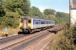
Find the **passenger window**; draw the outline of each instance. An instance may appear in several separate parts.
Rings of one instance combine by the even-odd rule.
[[[36,24],[39,24],[37,21]]]
[[[42,24],[44,24],[43,20],[41,23]]]

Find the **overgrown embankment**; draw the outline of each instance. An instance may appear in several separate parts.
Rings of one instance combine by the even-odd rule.
[[[74,40],[73,35],[74,35],[73,32],[75,30],[71,29],[64,28],[64,30],[60,31],[53,37],[54,39],[52,43],[50,43],[48,48],[46,49],[49,50],[75,50]]]

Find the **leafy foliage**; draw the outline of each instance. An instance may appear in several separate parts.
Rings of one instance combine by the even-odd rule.
[[[5,12],[1,7],[0,10],[0,17],[6,16],[5,15],[6,13]]]
[[[57,23],[62,24],[69,23],[69,18],[70,18],[68,13],[60,12],[56,12],[56,19],[57,17],[56,21]]]
[[[59,33],[54,36],[55,37],[48,50],[74,50],[73,38],[71,37],[73,37],[71,31],[70,33],[71,30],[67,28],[66,24],[65,27],[62,31],[57,32]]]
[[[7,26],[12,27],[18,27],[19,22],[18,22],[20,17],[24,15],[28,15],[29,13],[30,5],[30,1],[28,0],[0,0],[0,15],[1,19],[0,17],[0,23],[2,27],[9,27]]]
[[[24,14],[24,15],[28,15],[30,10],[30,1],[28,0],[23,0],[23,4],[21,8]]]
[[[50,15],[48,14],[55,15],[55,10],[51,9],[45,9],[44,12],[45,15]]]
[[[67,13],[59,12],[54,11],[56,10],[50,9],[45,9],[42,14],[41,10],[40,12],[40,9],[34,6],[32,7],[30,7],[30,0],[0,0],[0,18],[1,16],[0,20],[0,24],[4,26],[10,26],[11,25],[11,27],[15,26],[17,26],[10,23],[14,22],[12,23],[15,23],[15,20],[18,24],[17,20],[18,22],[20,17],[21,18],[23,16],[29,16],[33,17],[38,18],[50,19],[54,20],[58,23],[62,23],[66,22],[68,17],[66,16],[69,16],[65,14]],[[11,24],[7,24],[8,22]],[[7,18],[7,20],[3,20],[6,19]],[[5,16],[6,16],[6,17],[5,18]],[[11,19],[11,20],[10,21],[10,19]]]
[[[62,24],[69,23],[69,14],[68,13],[60,12],[56,12],[55,10],[51,9],[45,9],[43,13],[44,13],[44,15],[47,19],[51,19],[56,21],[57,24]],[[66,23],[66,21],[67,21],[67,22]]]
[[[15,18],[4,16],[1,21],[0,23],[2,27],[11,27],[15,28],[19,25],[19,21],[16,21],[19,19]],[[8,19],[9,19],[9,20],[8,21]]]
[[[31,7],[29,15],[33,17],[38,17],[42,18],[43,16],[42,12],[39,10],[40,9],[34,6],[32,7]]]
[[[17,12],[21,14],[19,15],[23,15],[27,14],[25,15],[29,14],[30,4],[29,0],[9,0],[5,2],[5,6],[7,10],[7,11],[11,11],[15,12],[19,11]]]
[[[71,34],[72,32],[73,38],[75,38],[76,40],[76,23],[71,29]]]
[[[6,14],[3,6],[4,6],[3,2],[4,1],[0,0],[0,17],[2,17]]]

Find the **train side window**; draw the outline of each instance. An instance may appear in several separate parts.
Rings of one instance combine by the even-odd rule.
[[[39,24],[39,22],[36,22],[36,24]]]
[[[41,24],[45,24],[43,20],[41,23]]]

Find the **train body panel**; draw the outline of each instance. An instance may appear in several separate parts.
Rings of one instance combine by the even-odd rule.
[[[32,20],[31,25],[31,29],[34,29],[44,27],[51,26],[55,25],[55,22],[51,20],[38,19],[32,18],[31,22]]]

